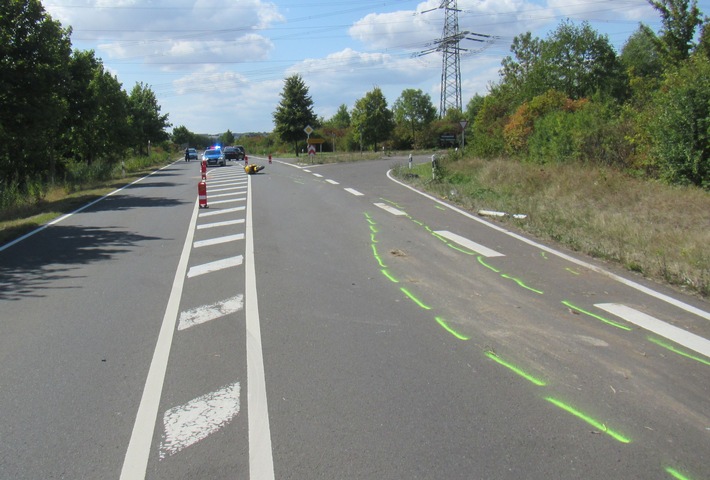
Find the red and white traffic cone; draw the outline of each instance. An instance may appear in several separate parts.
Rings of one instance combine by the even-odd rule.
[[[208,208],[207,201],[207,185],[205,181],[201,180],[198,184],[198,192],[199,204],[199,208]]]
[[[246,154],[244,158],[245,165],[248,165],[248,157]]]
[[[203,180],[206,180],[207,167],[207,163],[206,160],[203,159],[201,163],[201,175]]]
[[[268,156],[268,163],[271,164],[272,164],[272,156],[270,153]]]

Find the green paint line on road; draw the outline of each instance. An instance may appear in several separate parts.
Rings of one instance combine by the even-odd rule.
[[[539,294],[544,294],[544,292],[533,288],[528,286],[523,282],[520,280],[516,278],[506,274],[504,274],[500,275],[504,278],[510,279],[517,283],[521,287]]]
[[[505,367],[529,381],[534,384],[538,386],[545,386],[546,382],[535,377],[529,374],[520,368],[500,358],[498,355],[491,351],[489,351],[484,354],[492,360]]]
[[[399,289],[408,297],[419,306],[424,309],[427,310],[431,310],[431,307],[428,306],[422,302],[416,297],[412,294],[406,289],[402,287],[402,288]]]
[[[501,270],[498,269],[486,263],[483,259],[485,257],[481,256],[478,256],[477,258],[479,263],[486,267],[487,268],[495,272],[496,273],[500,273]]]
[[[594,318],[612,326],[628,331],[632,331],[632,328],[615,322],[593,313],[580,308],[574,305],[567,301],[562,301],[562,303],[569,308]]]
[[[625,444],[632,443],[630,439],[615,431],[610,429],[603,423],[585,414],[565,403],[552,397],[547,397],[544,399],[555,405],[592,426],[602,432],[605,433],[618,441]]]
[[[672,352],[682,356],[699,362],[705,365],[710,366],[710,361],[700,357],[698,357],[681,350],[674,346],[659,339],[654,338],[650,336],[646,338],[651,342],[660,346],[667,349]]]
[[[436,320],[439,324],[443,328],[448,332],[458,339],[465,341],[470,339],[470,337],[464,335],[458,332],[453,329],[447,324],[445,320],[440,317],[435,317]]]
[[[666,467],[664,470],[674,478],[678,480],[691,480],[691,478],[683,474],[677,470],[671,467]]]
[[[382,268],[381,273],[394,283],[399,283],[399,280],[397,279],[389,273],[387,269],[383,269]]]

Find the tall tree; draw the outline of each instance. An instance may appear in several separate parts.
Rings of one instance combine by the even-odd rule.
[[[62,121],[66,113],[66,94],[68,75],[68,66],[71,53],[70,30],[64,29],[46,13],[39,0],[2,0],[0,7],[0,180],[16,180],[20,182],[27,176],[35,177],[49,172],[56,145],[60,136]]]
[[[384,95],[379,87],[375,87],[372,91],[368,92],[365,96],[357,101],[352,113],[352,126],[358,134],[363,145],[369,145],[376,149],[379,142],[388,139],[394,128],[393,112],[388,108]]]
[[[696,28],[702,24],[701,14],[696,0],[649,0],[650,4],[660,13],[663,26],[658,37],[653,35],[655,45],[664,60],[670,65],[676,65],[687,59],[693,46],[692,42],[695,34]]]
[[[412,145],[417,144],[417,133],[421,131],[435,120],[437,116],[437,111],[432,102],[430,95],[423,93],[421,89],[405,89],[393,105],[394,120],[399,125],[405,125],[411,134],[411,141]]]
[[[305,135],[304,130],[308,125],[315,128],[317,119],[313,109],[313,100],[309,94],[309,90],[302,78],[299,74],[294,74],[285,80],[280,102],[273,114],[275,132],[282,141],[292,144],[296,155],[299,155],[298,143],[303,140]]]
[[[158,143],[169,138],[166,130],[170,125],[167,114],[163,115],[160,114],[161,107],[158,103],[154,93],[149,86],[140,82],[135,85],[129,96],[129,115],[131,129],[134,140],[134,145],[140,153],[143,153],[145,148],[151,143]]]

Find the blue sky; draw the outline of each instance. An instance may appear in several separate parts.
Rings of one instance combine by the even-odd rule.
[[[138,81],[149,85],[174,127],[183,125],[194,133],[268,132],[273,129],[272,114],[280,100],[284,79],[295,73],[301,74],[313,98],[315,114],[329,119],[343,103],[349,108],[376,86],[381,88],[390,106],[406,88],[420,89],[430,95],[435,106],[439,106],[442,59],[439,53],[415,56],[442,35],[444,16],[440,0],[415,1],[323,0],[48,0],[43,4],[52,17],[73,29],[72,42],[75,49],[92,49],[129,92]],[[513,37],[528,31],[543,39],[565,19],[590,22],[596,30],[607,35],[618,52],[642,21],[657,31],[660,26],[658,14],[643,0],[458,0],[459,29],[494,36],[495,40],[488,44],[469,43],[463,46],[479,49],[461,57],[462,95],[464,106],[474,94],[486,94],[488,82],[497,81],[501,60],[508,54]],[[704,14],[710,14],[710,0],[697,2]]]

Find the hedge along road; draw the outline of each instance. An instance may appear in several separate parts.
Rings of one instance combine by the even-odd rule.
[[[272,457],[275,478],[593,478],[626,476],[644,478],[707,478],[703,451],[707,444],[707,356],[645,329],[604,309],[627,313],[629,308],[706,339],[708,320],[618,282],[596,271],[486,226],[389,180],[385,174],[392,161],[300,168],[276,161],[251,179],[252,215],[240,218],[239,202],[211,206],[209,212],[225,212],[193,222],[198,174],[192,166],[177,164],[145,183],[93,207],[2,252],[3,302],[2,371],[3,403],[14,420],[3,425],[2,476],[33,478],[61,474],[75,478],[112,478],[120,475],[183,247],[190,242],[188,269],[236,257],[252,258],[255,280],[250,283],[238,262],[211,275],[187,276],[178,309],[188,324],[203,311],[230,312],[211,321],[174,331],[146,466],[148,478],[204,478],[263,477],[250,467],[251,436],[262,439],[260,459]],[[247,314],[240,307],[254,298],[257,290],[265,384],[262,396],[252,397],[247,364]],[[192,411],[208,433],[190,445],[180,443],[168,427],[179,423]],[[214,169],[209,190],[238,187],[237,168]],[[265,411],[257,435],[249,435],[252,410]],[[247,244],[246,221],[253,225],[253,255]],[[704,311],[693,299],[678,299]]]

